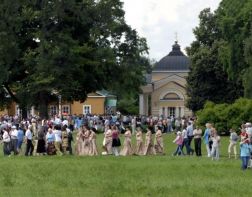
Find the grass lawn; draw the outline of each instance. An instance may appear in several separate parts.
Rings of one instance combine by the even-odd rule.
[[[251,181],[252,171],[248,170],[244,172],[240,169],[241,160],[228,159],[227,154],[228,138],[222,137],[221,148],[221,157],[219,161],[213,161],[205,156],[206,154],[205,146],[202,144],[203,158],[198,158],[195,156],[176,157],[170,156],[176,147],[172,142],[176,135],[172,134],[164,137],[166,156],[155,156],[141,157],[137,156],[123,157],[106,156],[88,157],[66,156],[52,156],[28,157],[21,156],[3,157],[1,152],[0,161],[0,197],[11,196],[82,196],[92,197],[101,196],[108,197],[141,196],[145,197],[170,196],[181,196],[185,197],[190,196],[198,197],[207,196],[249,196],[252,192]],[[98,135],[98,145],[101,147],[103,135]]]

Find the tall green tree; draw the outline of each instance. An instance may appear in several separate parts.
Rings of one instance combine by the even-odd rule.
[[[19,31],[23,32],[24,38],[18,37],[16,33],[13,33],[14,39],[18,43],[17,50],[21,51],[17,57],[12,57],[13,61],[21,60],[17,65],[10,66],[7,71],[11,72],[16,69],[21,69],[23,72],[21,80],[8,80],[12,87],[12,92],[16,92],[17,102],[37,106],[42,117],[47,116],[47,105],[49,101],[57,98],[52,93],[62,96],[63,99],[68,101],[77,100],[84,101],[89,93],[103,88],[115,90],[117,92],[138,92],[140,86],[144,81],[143,75],[145,70],[149,67],[149,62],[142,56],[147,53],[147,47],[146,40],[138,36],[137,32],[127,25],[124,19],[124,12],[122,8],[122,2],[118,0],[102,0],[98,1],[92,0],[75,0],[71,1],[65,0],[38,0],[34,1],[24,0],[20,4],[12,0],[10,2],[2,0],[3,4],[0,8],[4,11],[11,4],[17,5],[22,8],[17,8],[15,14],[9,13],[12,18],[12,25],[17,25],[19,21],[15,18],[16,14],[22,22]],[[7,32],[7,34],[11,33],[12,27]]]
[[[223,64],[220,63],[218,51],[222,45],[222,41],[219,39],[220,31],[218,27],[216,19],[216,15],[209,10],[211,9],[206,9],[201,12],[199,16],[200,22],[199,26],[194,29],[194,34],[196,39],[187,50],[187,52],[191,60],[191,63],[189,75],[187,79],[187,93],[189,97],[187,105],[191,110],[196,111],[202,108],[207,100],[217,103],[232,102],[242,94],[242,89],[240,88],[240,84],[235,81],[229,80],[227,72],[223,68]]]
[[[0,3],[0,64],[1,75],[0,76],[0,96],[1,94],[0,104],[3,108],[9,102],[14,101],[24,107],[29,99],[30,98],[25,97],[21,102],[20,96],[17,88],[22,81],[26,78],[29,70],[24,63],[24,56],[27,50],[31,50],[35,48],[37,44],[34,40],[33,34],[36,24],[34,23],[35,15],[32,9],[33,7],[33,3],[23,0],[18,1],[12,0],[1,0]]]
[[[220,33],[219,39],[222,39],[222,46],[220,47],[219,54],[220,60],[228,74],[229,78],[233,80],[241,82],[245,91],[245,96],[252,98],[249,92],[251,91],[250,78],[248,73],[251,73],[250,62],[246,60],[246,56],[249,54],[244,51],[246,46],[248,50],[251,40],[247,38],[249,38],[251,34],[252,16],[252,0],[242,0],[238,1],[234,0],[222,0],[219,7],[216,12],[216,17]]]
[[[243,81],[245,89],[244,91],[245,95],[245,97],[250,98],[252,98],[252,66],[252,30],[251,28],[251,33],[250,37],[245,40],[245,58],[246,62],[249,66],[246,70],[246,71],[243,76]]]

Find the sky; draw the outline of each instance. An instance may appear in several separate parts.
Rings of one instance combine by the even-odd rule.
[[[193,28],[197,26],[199,22],[198,16],[201,10],[205,8],[210,7],[212,11],[217,8],[221,0],[121,0],[124,2],[125,18],[127,23],[134,29],[136,29],[140,36],[145,37],[147,41],[149,48],[149,58],[157,61],[168,54],[171,50],[172,46],[176,39],[176,33],[177,35],[178,41],[183,51],[195,39],[193,33]]]

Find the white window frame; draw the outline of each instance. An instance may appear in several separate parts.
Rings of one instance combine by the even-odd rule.
[[[176,113],[176,107],[168,107],[168,115],[169,117],[173,116],[175,119]]]
[[[89,114],[93,113],[92,112],[92,108],[91,105],[83,105],[83,114],[86,115],[87,114],[85,108],[85,107],[89,107]]]
[[[55,115],[55,114],[58,114],[58,106],[57,105],[49,105],[49,115]],[[52,110],[53,106],[55,109]],[[55,111],[54,111],[55,110]],[[55,113],[54,113],[55,112]]]
[[[69,115],[70,113],[70,105],[62,105],[62,113],[66,113]],[[64,111],[64,108],[67,108],[68,109],[67,112]]]

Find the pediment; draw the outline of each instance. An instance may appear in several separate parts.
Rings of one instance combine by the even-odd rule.
[[[185,88],[186,84],[186,80],[185,78],[178,75],[174,75],[176,74],[169,76],[162,79],[154,82],[154,88],[155,90],[160,88],[170,83],[174,83],[174,84],[179,86],[183,88]]]

